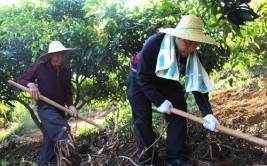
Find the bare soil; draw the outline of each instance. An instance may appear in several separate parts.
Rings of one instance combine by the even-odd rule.
[[[238,131],[243,132],[267,141],[267,74],[260,80],[255,79],[251,85],[247,87],[238,87],[221,91],[211,97],[212,106],[214,113],[222,125]],[[195,122],[188,122],[188,145],[192,153],[190,155],[190,162],[192,165],[207,166],[213,165],[220,166],[267,165],[267,147],[260,145],[222,133],[216,133],[208,132]],[[136,152],[136,145],[133,134],[129,133],[127,136],[119,137],[113,134],[99,133],[100,134],[80,137],[75,139],[83,165],[132,165],[137,164],[138,154]],[[30,137],[35,138],[35,141],[30,141],[20,142],[15,139],[10,139],[8,145],[0,145],[0,158],[1,162],[5,161],[9,163],[8,165],[32,165],[37,163],[39,155],[39,151],[41,146],[42,134],[39,130],[28,134]],[[164,155],[164,139],[160,139],[157,143],[159,154],[159,160],[158,165],[163,165]],[[89,114],[90,118],[97,118],[96,114]],[[264,83],[264,87],[260,87],[258,83],[260,81]],[[70,124],[75,131],[76,122]]]

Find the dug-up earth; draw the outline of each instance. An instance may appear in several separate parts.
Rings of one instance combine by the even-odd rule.
[[[250,139],[259,141],[259,144],[253,141],[249,141],[221,132],[213,133],[203,129],[201,125],[195,122],[188,121],[188,137],[187,142],[191,152],[190,157],[190,163],[195,166],[260,166],[267,165],[267,146],[262,145],[262,141],[267,141],[267,73],[263,78],[255,80],[250,86],[244,87],[238,87],[220,91],[211,97],[211,102],[214,113],[219,120],[222,126],[233,129],[232,131],[246,133]],[[80,159],[80,165],[107,166],[119,165],[123,166],[139,165],[137,161],[142,154],[137,153],[133,132],[123,136],[118,136],[115,134],[100,133],[96,135],[91,135],[75,138],[75,142],[78,150]],[[38,160],[41,143],[42,134],[39,132],[29,133],[37,141],[28,141],[20,142],[15,139],[11,139],[8,145],[0,146],[0,160],[2,165],[36,165]],[[160,135],[155,143],[159,153],[159,160],[157,165],[164,165],[164,138]],[[75,159],[71,159],[75,164]]]

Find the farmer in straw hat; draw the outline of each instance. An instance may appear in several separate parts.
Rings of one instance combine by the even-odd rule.
[[[41,120],[45,130],[43,137],[43,143],[42,148],[40,153],[40,157],[38,165],[42,166],[48,163],[55,163],[56,159],[55,151],[59,152],[60,148],[54,148],[59,145],[62,146],[69,146],[69,149],[73,149],[73,145],[72,138],[70,135],[70,127],[64,117],[65,116],[63,112],[43,101],[39,99],[41,94],[46,97],[63,106],[67,105],[71,112],[73,116],[77,116],[78,113],[76,108],[73,104],[72,94],[71,77],[71,71],[63,66],[63,61],[65,56],[69,55],[74,52],[74,48],[65,48],[60,41],[52,41],[49,45],[48,52],[40,57],[39,59],[44,61],[44,63],[39,63],[34,65],[26,72],[21,77],[18,82],[22,85],[28,87],[30,90],[31,96],[36,102],[38,109],[37,111],[40,119]],[[58,160],[57,162],[63,164],[63,162],[67,162],[69,156],[64,156],[64,161]],[[38,81],[36,86],[35,81]]]
[[[184,76],[185,81],[184,85],[186,92],[192,92],[203,116],[209,123],[205,123],[204,127],[212,131],[218,131],[215,127],[219,122],[213,115],[209,99],[208,94],[213,88],[208,78],[208,76],[199,59],[196,49],[199,43],[203,43],[217,45],[216,41],[210,37],[203,34],[203,24],[200,18],[193,15],[184,15],[181,19],[176,28],[169,28],[160,30],[160,32],[148,38],[141,51],[131,61],[127,94],[132,110],[137,141],[139,150],[145,152],[139,160],[139,164],[154,164],[157,160],[157,151],[152,144],[155,142],[155,135],[152,128],[152,104],[154,104],[159,112],[164,113],[167,124],[166,152],[165,159],[166,165],[176,166],[181,165],[189,165],[189,151],[185,143],[187,129],[186,118],[177,115],[170,112],[170,108],[173,107],[183,111],[187,111],[187,107],[184,90],[180,78]]]

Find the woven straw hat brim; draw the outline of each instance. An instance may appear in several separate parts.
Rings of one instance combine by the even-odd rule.
[[[51,56],[52,54],[60,52],[64,52],[64,56],[67,56],[73,53],[75,50],[74,48],[65,48],[65,49],[57,51],[52,51],[42,55],[39,57],[39,60],[48,60]]]
[[[170,28],[164,28],[166,29],[161,29],[160,32],[168,34],[172,36],[178,37],[184,39],[198,42],[210,44],[215,45],[219,44],[212,38],[203,34],[202,31],[194,30],[196,31],[191,30],[190,32],[186,31],[179,31],[178,29]]]

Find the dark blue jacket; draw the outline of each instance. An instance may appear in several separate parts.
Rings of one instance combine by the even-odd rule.
[[[157,58],[160,48],[160,46],[165,34],[163,33],[159,33],[150,37],[145,43],[140,53],[139,54],[140,58],[137,64],[136,72],[135,76],[140,87],[148,99],[157,107],[158,107],[167,99],[160,93],[159,89],[164,90],[164,88],[168,88],[177,87],[177,84],[181,84],[179,82],[158,77],[155,73]],[[198,104],[199,108],[201,111],[203,116],[206,116],[207,114],[211,114],[212,112],[208,96],[208,93],[204,94],[200,93],[201,92],[194,91],[193,93],[197,104]],[[186,66],[186,58],[181,58],[181,64],[182,66]],[[184,74],[184,69],[181,74]]]

